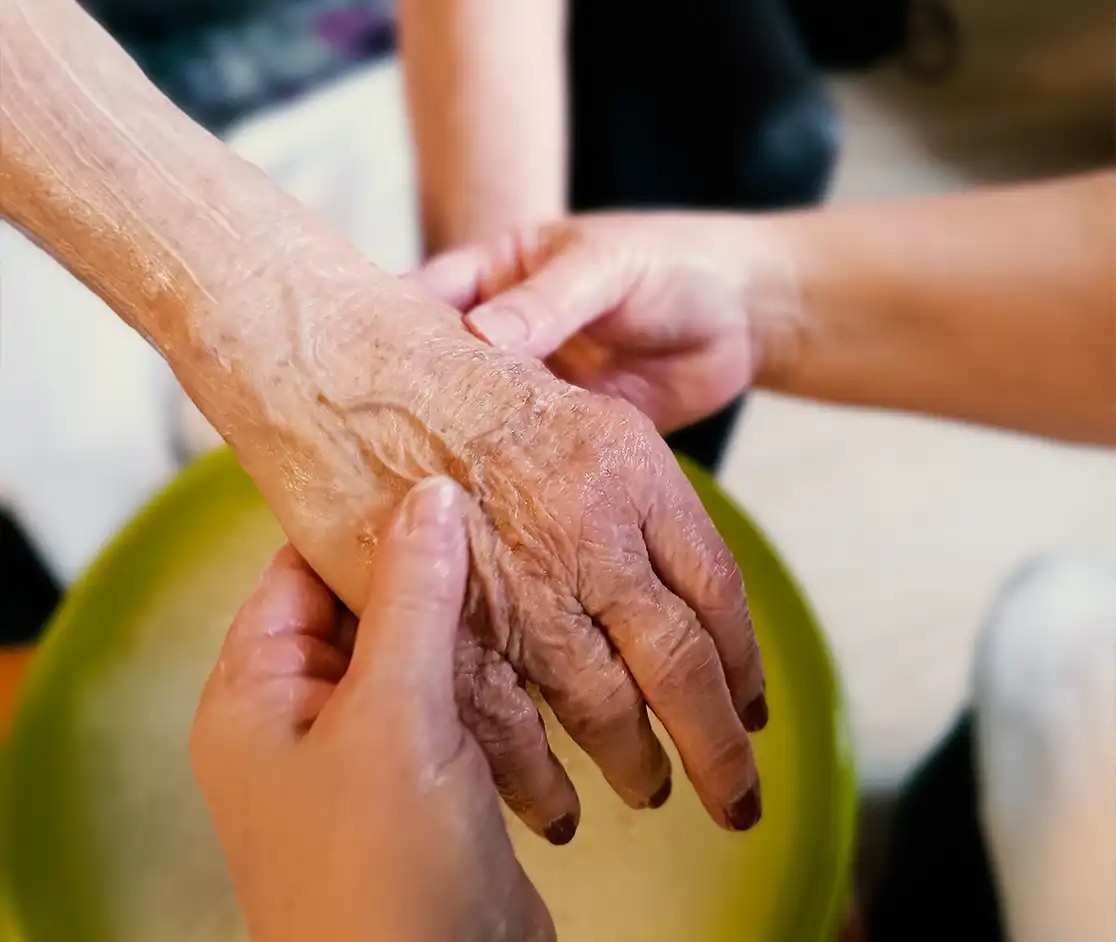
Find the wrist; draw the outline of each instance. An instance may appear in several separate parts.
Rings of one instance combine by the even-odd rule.
[[[371,426],[387,411],[416,417],[430,408],[429,384],[445,385],[468,359],[465,343],[477,343],[463,328],[459,316],[360,258],[346,259],[347,247],[303,243],[297,260],[277,255],[272,263],[262,263],[254,275],[233,286],[217,303],[188,311],[185,345],[168,358],[180,381],[220,433],[236,446],[242,435],[253,435],[262,424],[277,430],[305,427],[311,444],[316,428],[357,422]]]
[[[796,226],[774,216],[745,216],[733,218],[733,234],[726,242],[730,247],[731,265],[742,281],[740,316],[746,326],[744,332],[747,381],[753,386],[777,390],[800,370],[811,329],[808,317],[807,286],[802,280],[805,273],[798,255]]]
[[[779,245],[790,289],[789,316],[782,319],[782,331],[766,331],[759,344],[765,346],[758,383],[773,391],[826,401],[871,404],[881,377],[902,375],[914,367],[920,346],[917,318],[910,317],[910,306],[896,289],[896,269],[872,249],[882,236],[871,210],[854,208],[790,213],[769,217],[772,242]]]

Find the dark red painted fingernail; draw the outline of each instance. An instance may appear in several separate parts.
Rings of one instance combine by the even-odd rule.
[[[727,810],[727,819],[731,828],[736,831],[747,831],[754,827],[759,821],[762,815],[762,803],[760,785],[758,780],[747,793],[731,805]]]
[[[545,828],[544,834],[547,840],[553,845],[562,846],[570,843],[576,834],[577,826],[577,820],[572,814],[562,816]]]
[[[765,728],[769,720],[769,709],[765,694],[761,693],[744,708],[741,715],[742,722],[747,732],[759,732]]]
[[[654,809],[660,808],[667,802],[671,795],[672,791],[672,780],[669,776],[649,800],[649,808]]]

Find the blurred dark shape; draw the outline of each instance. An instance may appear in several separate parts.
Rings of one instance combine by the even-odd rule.
[[[927,80],[936,80],[953,72],[959,64],[963,50],[962,35],[959,23],[952,9],[939,0],[917,0],[912,10],[907,39],[903,57],[903,62],[908,72],[915,77]]]
[[[317,34],[339,52],[355,61],[361,61],[387,54],[394,48],[395,35],[393,22],[385,17],[379,10],[369,6],[352,6],[324,13],[317,18],[316,29]]]
[[[615,207],[677,207],[758,210],[811,205],[823,198],[837,157],[839,141],[836,114],[780,0],[573,0],[569,39],[572,131],[572,201],[576,209]]]
[[[887,57],[899,53],[906,44],[913,0],[784,0],[812,60],[824,69],[841,70],[857,70],[871,67]]]
[[[572,154],[570,189],[575,210],[618,208],[673,208],[765,211],[813,205],[823,200],[839,153],[839,130],[836,112],[781,0],[572,0],[569,41]],[[668,438],[671,445],[713,471],[721,462],[740,408],[739,402],[703,422]]]
[[[166,40],[187,31],[223,20],[245,19],[276,5],[272,0],[78,0],[113,35],[148,41]]]
[[[0,645],[21,644],[34,640],[60,600],[59,588],[47,570],[25,534],[8,512],[0,508]]]
[[[784,0],[812,60],[821,68],[833,71],[858,71],[870,68],[890,57],[900,57],[907,70],[917,77],[933,79],[948,73],[958,63],[961,47],[961,35],[957,19],[945,0]]]
[[[972,715],[966,712],[949,735],[922,764],[903,791],[895,813],[891,847],[882,879],[869,908],[867,937],[872,942],[935,942],[952,938],[985,942],[999,942],[1005,938],[979,818]]]
[[[394,47],[393,0],[82,0],[86,6],[137,61],[154,83],[185,112],[215,133],[221,133],[237,121],[345,74],[357,65],[386,56]]]

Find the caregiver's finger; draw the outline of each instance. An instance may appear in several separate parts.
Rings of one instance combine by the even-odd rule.
[[[333,634],[339,614],[339,608],[334,595],[290,544],[285,544],[276,554],[261,574],[255,586],[235,617],[226,639],[226,646],[286,634],[303,634],[328,640]]]
[[[200,700],[190,743],[195,762],[203,762],[214,741],[265,742],[283,741],[312,721],[348,667],[349,655],[333,643],[340,607],[334,596],[291,546],[284,546],[268,565],[234,619]]]
[[[481,283],[479,295],[489,297],[470,311],[464,319],[474,333],[494,346],[538,358],[547,357],[584,327],[612,311],[624,301],[632,289],[632,282],[625,269],[616,260],[585,242],[573,241],[550,253],[543,251],[522,258],[525,278],[495,295]]]
[[[465,313],[479,303],[519,283],[538,267],[552,249],[548,234],[556,228],[552,227],[532,227],[511,231],[484,242],[451,250],[433,258],[420,268],[406,275],[404,279],[426,293]]]
[[[741,575],[735,559],[676,461],[665,459],[661,465],[662,486],[658,488],[656,501],[650,506],[643,528],[650,561],[663,584],[687,604],[715,643],[734,704],[746,729],[754,733],[767,725],[768,715],[762,660]]]
[[[652,710],[660,718],[678,749],[688,774],[712,817],[723,826],[736,830],[747,830],[758,821],[760,813],[758,779],[751,742],[734,708],[716,647],[689,607],[661,584],[647,561],[629,558],[620,571],[605,573],[600,582],[612,586],[630,584],[630,590],[583,600],[623,656]]]
[[[335,643],[342,607],[333,594],[292,547],[285,545],[264,570],[251,593],[234,619],[205,692],[205,699],[210,699],[219,691],[252,691],[254,697],[265,680],[300,676],[333,684],[343,676],[349,661],[348,654]]]
[[[556,928],[548,908],[534,885],[520,866],[521,876],[521,888],[516,897],[522,900],[528,913],[523,920],[527,927],[527,935],[522,942],[558,942]]]
[[[459,311],[467,311],[476,304],[482,280],[486,277],[492,266],[491,249],[483,244],[478,244],[448,251],[433,258],[419,268],[404,275],[404,280]]]
[[[432,477],[421,482],[405,496],[377,547],[373,579],[368,602],[356,633],[350,670],[340,686],[346,698],[357,697],[369,702],[382,702],[385,695],[419,707],[418,719],[435,750],[457,750],[462,733],[454,698],[454,654],[468,570],[468,556],[464,518],[464,494],[455,482],[446,477]],[[400,735],[415,735],[415,730],[400,730]]]

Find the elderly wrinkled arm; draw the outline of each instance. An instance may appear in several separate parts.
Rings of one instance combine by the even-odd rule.
[[[351,264],[367,277],[371,267],[344,240],[177,109],[147,79],[121,48],[72,0],[6,0],[0,10],[0,212],[34,238],[161,351],[193,394],[207,399],[231,379],[231,366],[249,347],[257,362],[270,334],[291,329],[282,320],[311,289],[315,273],[334,278],[340,265]],[[286,263],[298,255],[297,279]]]
[[[350,605],[359,606],[367,576],[362,553],[342,550],[352,526],[293,498],[292,476],[304,481],[312,469],[336,486],[347,464],[322,452],[322,424],[344,425],[348,418],[329,404],[339,385],[390,386],[388,364],[400,384],[399,365],[433,333],[462,333],[452,316],[377,268],[322,221],[177,109],[151,84],[132,60],[73,0],[6,0],[0,7],[0,212],[56,257],[162,354],[192,398],[234,449],[293,538]],[[364,529],[390,509],[397,494],[364,484]],[[328,553],[314,544],[332,540],[338,548]]]
[[[670,763],[648,720],[648,705],[665,722],[711,815],[725,827],[750,828],[759,817],[757,770],[744,718],[764,704],[762,668],[737,565],[665,444],[634,410],[563,384],[540,365],[497,351],[467,332],[456,312],[381,271],[320,220],[176,110],[73,0],[5,0],[0,6],[0,210],[38,240],[160,350],[192,398],[231,445],[300,554],[353,612],[366,608],[377,541],[392,510],[415,483],[433,475],[451,475],[465,490],[472,565],[456,690],[464,721],[484,745],[502,795],[531,827],[558,843],[572,838],[580,812],[576,790],[550,749],[540,715],[522,681],[537,682],[562,722],[632,807],[647,807],[669,789]]]

